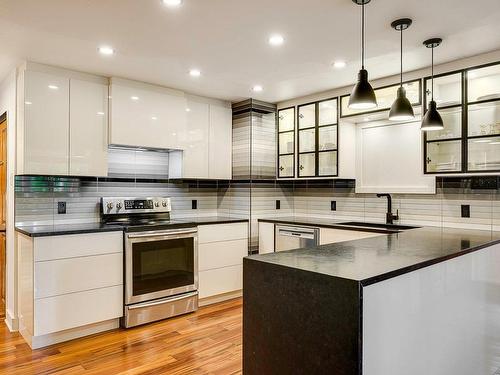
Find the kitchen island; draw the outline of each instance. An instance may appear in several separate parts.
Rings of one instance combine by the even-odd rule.
[[[405,374],[494,374],[500,366],[500,240],[499,232],[441,228],[418,228],[375,237],[302,249],[252,256],[244,259],[243,367],[245,374],[366,374],[372,375]]]

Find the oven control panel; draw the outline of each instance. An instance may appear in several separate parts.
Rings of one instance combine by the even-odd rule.
[[[127,197],[103,197],[101,200],[101,209],[103,214],[108,215],[116,214],[145,213],[154,213],[171,212],[171,201],[169,197],[149,197],[145,198]]]

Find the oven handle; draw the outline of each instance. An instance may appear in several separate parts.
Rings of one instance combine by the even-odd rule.
[[[141,233],[126,234],[128,238],[137,238],[154,237],[185,234],[192,234],[197,233],[197,229],[195,228],[193,229],[188,229],[174,230],[158,232],[159,231],[153,231]]]
[[[166,298],[162,299],[158,301],[141,303],[139,304],[126,306],[128,310],[132,310],[146,307],[150,307],[159,305],[171,302],[173,302],[189,298],[198,295],[197,291],[194,292],[186,293],[179,296]]]

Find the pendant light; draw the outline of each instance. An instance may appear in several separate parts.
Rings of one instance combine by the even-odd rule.
[[[403,30],[406,30],[412,24],[412,20],[408,18],[405,18],[396,20],[391,23],[391,27],[400,32],[400,86],[397,91],[397,98],[393,103],[390,110],[389,115],[389,120],[394,121],[404,121],[413,119],[415,117],[414,114],[413,108],[411,104],[406,95],[406,91],[403,86]]]
[[[358,81],[354,87],[350,96],[348,107],[352,109],[371,109],[377,107],[376,97],[373,89],[368,80],[368,73],[364,66],[365,25],[364,16],[364,6],[371,1],[369,0],[353,0],[357,5],[361,5],[362,11],[362,40],[361,57],[362,67],[358,74]]]
[[[440,130],[444,129],[444,125],[441,116],[437,110],[437,106],[433,96],[434,92],[434,48],[440,45],[443,39],[439,38],[433,38],[425,41],[423,43],[427,48],[431,48],[431,100],[429,103],[429,107],[422,120],[421,126],[421,130],[424,131]]]

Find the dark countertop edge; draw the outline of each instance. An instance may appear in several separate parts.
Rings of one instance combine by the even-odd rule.
[[[200,220],[196,220],[193,222],[197,225],[209,225],[226,224],[244,222],[249,222],[249,219],[244,219],[242,218],[238,219],[224,218],[219,221],[220,220],[212,221],[209,220],[205,221],[201,217]]]
[[[123,231],[123,227],[111,227],[99,228],[79,229],[57,230],[52,231],[48,230],[43,232],[32,232],[22,229],[24,227],[19,227],[15,226],[15,231],[27,236],[32,237],[43,237],[63,235],[80,234],[93,233],[106,232],[110,232]]]
[[[375,276],[360,280],[359,281],[362,287],[366,287],[382,281],[383,281],[430,266],[440,263],[465,255],[478,251],[482,249],[490,247],[500,243],[500,239],[492,240],[486,243],[466,249],[454,253],[428,260],[385,273]]]
[[[80,229],[76,228],[77,224],[60,224],[57,226],[52,226],[53,230],[49,229],[39,232],[26,230],[23,226],[15,226],[15,231],[16,231],[30,237],[42,237],[77,234],[96,233],[102,232],[125,231],[125,228],[121,226],[106,226],[91,228],[84,228]],[[191,221],[186,218],[186,222],[173,224],[172,228],[186,227],[204,225],[230,224],[231,223],[248,222],[248,219],[235,218],[235,219],[223,217],[219,220],[208,217],[206,218],[195,218]],[[38,227],[45,227],[43,226],[52,227],[48,225],[41,225]],[[32,228],[38,226],[25,226]],[[65,225],[69,227],[64,230]],[[53,229],[57,227],[60,229]]]
[[[327,228],[348,230],[364,232],[368,232],[386,234],[392,234],[401,232],[400,230],[394,229],[373,228],[369,227],[353,226],[349,226],[348,224],[332,223],[331,224],[325,223],[317,223],[298,220],[289,220],[276,218],[272,219],[260,218],[262,219],[258,219],[258,222],[281,223],[285,224],[298,225],[310,226],[314,227]]]

